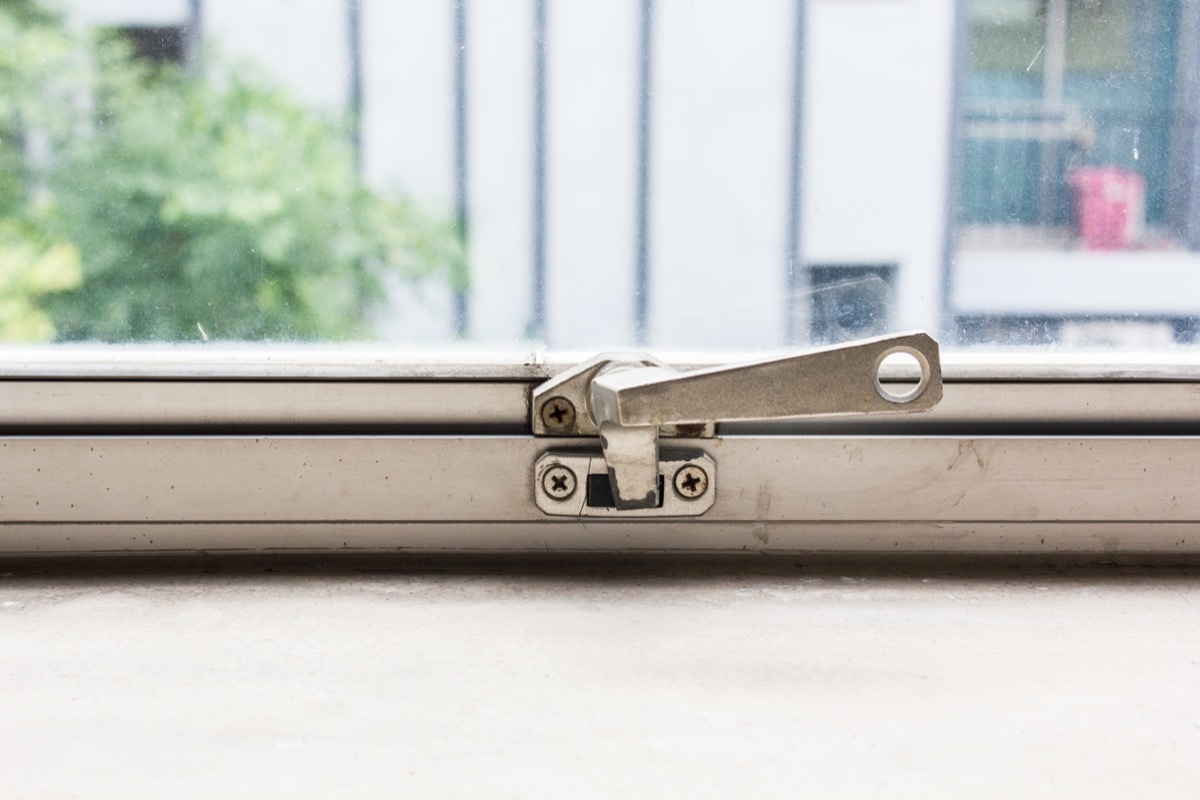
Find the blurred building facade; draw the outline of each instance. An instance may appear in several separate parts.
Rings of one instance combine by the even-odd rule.
[[[1200,135],[1200,31],[1195,0],[760,0],[626,0],[616,3],[552,0],[116,0],[100,3],[69,0],[68,11],[80,24],[119,26],[148,43],[177,40],[180,59],[204,41],[235,57],[256,61],[316,106],[358,111],[362,170],[376,186],[409,194],[434,210],[460,216],[469,235],[472,286],[462,298],[444,286],[397,287],[381,331],[389,341],[439,342],[461,335],[483,343],[511,343],[530,338],[558,347],[628,346],[760,348],[923,327],[960,342],[1083,342],[1115,337],[1154,344],[1190,338],[1200,306]]]

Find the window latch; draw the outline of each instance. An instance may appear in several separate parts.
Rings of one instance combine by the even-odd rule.
[[[538,506],[548,514],[578,516],[695,516],[712,506],[717,489],[714,459],[700,448],[679,447],[682,441],[714,437],[717,422],[821,416],[920,412],[932,409],[943,396],[938,343],[923,331],[880,337],[747,363],[688,371],[675,369],[646,354],[603,354],[570,369],[535,389],[531,404],[532,430],[535,436],[599,438],[600,453],[563,448],[544,453],[535,464],[535,492]],[[896,354],[906,354],[920,369],[916,382],[896,382],[884,362]],[[660,451],[660,438],[669,441]]]

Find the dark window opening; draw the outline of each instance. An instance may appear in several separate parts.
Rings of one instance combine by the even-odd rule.
[[[823,265],[809,267],[811,293],[811,340],[817,344],[831,344],[884,334],[890,331],[894,297],[895,265]]]
[[[187,40],[185,29],[181,26],[131,26],[117,29],[119,33],[130,45],[136,58],[156,64],[181,64],[185,61]]]

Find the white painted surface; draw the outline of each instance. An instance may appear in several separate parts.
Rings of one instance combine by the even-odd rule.
[[[302,99],[318,107],[344,110],[349,93],[350,73],[348,46],[348,17],[344,3],[325,0],[204,0],[203,19],[205,41],[232,56],[249,61],[292,88]]]
[[[124,25],[129,24],[151,26],[183,25],[190,15],[187,0],[50,0],[43,5],[64,11],[74,20],[87,25]]]
[[[652,99],[650,276],[650,340],[662,347],[751,347],[782,342],[786,302],[786,243],[794,29],[794,3],[784,0],[734,4],[718,0],[659,0],[655,5]]]
[[[547,340],[557,346],[595,350],[626,345],[633,341],[636,153],[636,116],[639,45],[639,14],[636,2],[603,3],[575,0],[548,4],[548,29],[547,276]]]
[[[445,214],[452,208],[454,173],[452,130],[454,110],[452,77],[453,41],[451,0],[363,0],[361,6],[363,77],[363,121],[364,166],[367,177],[380,188],[398,191],[420,199],[433,211]]]
[[[956,257],[953,303],[960,313],[1026,315],[1166,315],[1195,316],[1200,295],[1200,254],[1183,251],[1159,252],[1138,251],[961,250]]]
[[[468,118],[470,194],[471,316],[472,336],[483,341],[519,341],[530,319],[532,275],[533,129],[533,4],[528,0],[512,0],[502,3],[468,3]]]
[[[1200,589],[1194,570],[1120,569],[1026,573],[872,572],[849,564],[827,569],[731,562],[705,568],[631,567],[609,561],[558,568],[527,566],[381,574],[258,574],[34,579],[0,575],[0,794],[7,798],[90,797],[559,796],[731,797],[1194,797],[1200,785]]]
[[[882,3],[871,0],[809,1],[804,158],[803,255],[812,264],[899,264],[893,328],[937,328],[943,248],[946,176],[952,84],[953,0],[913,0],[901,3]]]
[[[426,213],[444,219],[450,218],[454,203],[453,107],[453,44],[451,0],[361,0],[361,18],[363,78],[362,157],[366,179],[380,190],[417,198]],[[440,277],[415,284],[397,280],[389,281],[387,305],[378,314],[377,331],[382,341],[407,345],[426,345],[449,342],[454,336],[454,299],[452,290]],[[301,17],[291,24],[305,24]]]

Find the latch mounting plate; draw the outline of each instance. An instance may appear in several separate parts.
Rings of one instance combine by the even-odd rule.
[[[693,517],[702,515],[713,506],[717,489],[716,467],[713,459],[700,450],[661,450],[659,459],[660,505],[652,508],[620,510],[611,505],[611,492],[602,497],[592,489],[603,487],[607,491],[609,478],[606,460],[600,451],[548,451],[540,456],[534,466],[534,489],[536,504],[545,514],[556,516],[627,519],[637,517]]]

